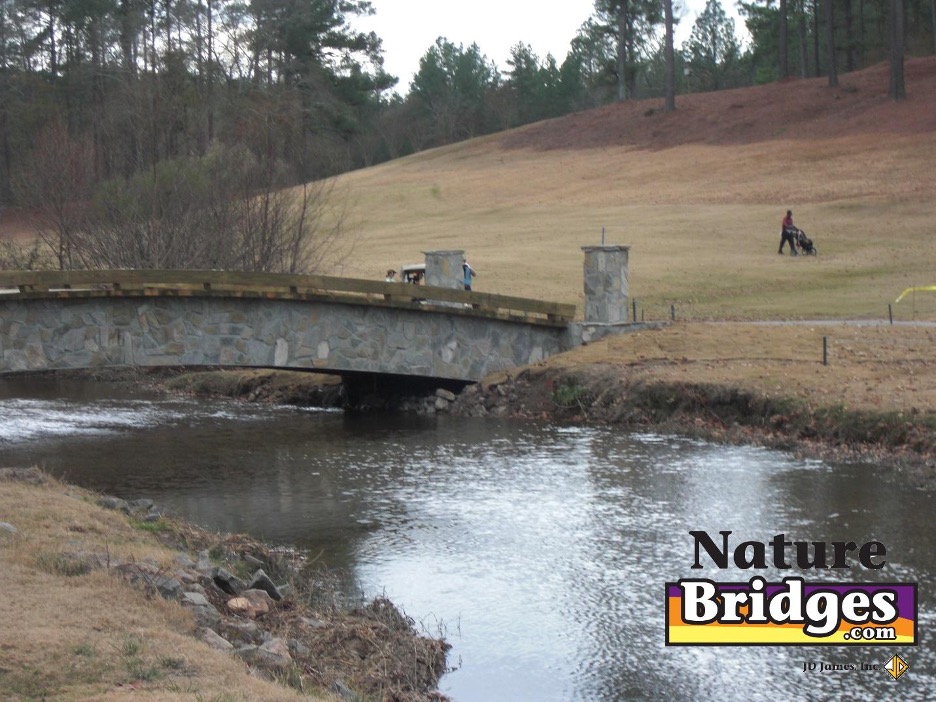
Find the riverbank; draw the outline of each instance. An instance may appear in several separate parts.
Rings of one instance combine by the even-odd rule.
[[[837,461],[864,461],[878,464],[882,469],[897,470],[921,485],[936,486],[936,327],[875,325],[815,322],[806,324],[686,323],[622,334],[527,367],[493,376],[465,390],[453,407],[453,412],[477,416],[536,417],[558,421],[610,424],[624,428],[680,433],[720,442],[759,445],[789,451],[798,456]]]
[[[555,421],[610,424],[626,430],[649,430],[686,434],[718,442],[761,445],[828,461],[869,461],[924,485],[936,484],[936,325],[887,325],[817,321],[806,323],[705,322],[677,323],[654,329],[636,329],[547,359],[535,365],[495,374],[464,390],[451,405],[452,413],[475,416],[530,417]],[[196,374],[181,376],[168,383],[170,388],[251,399],[271,398],[290,402],[314,395],[322,376],[276,371],[251,371],[245,373]]]
[[[167,516],[145,499],[132,503],[101,496],[54,479],[35,468],[0,469],[0,578],[5,594],[0,609],[5,625],[0,632],[0,697],[7,699],[112,700],[134,692],[155,700],[194,699],[260,701],[375,698],[403,702],[444,701],[435,688],[445,668],[446,643],[416,631],[414,623],[388,601],[352,602],[343,594],[337,577],[300,552],[275,548],[244,536],[211,533]]]

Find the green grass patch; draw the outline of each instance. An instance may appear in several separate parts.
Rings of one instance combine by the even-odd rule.
[[[40,552],[36,556],[36,564],[39,569],[54,575],[59,575],[67,577],[73,577],[85,575],[91,572],[92,568],[91,564],[76,554]]]
[[[163,520],[153,521],[131,520],[131,523],[134,528],[140,531],[148,533],[157,534],[167,533],[172,531],[172,526]]]
[[[588,388],[575,377],[571,377],[562,379],[553,389],[552,398],[557,408],[564,410],[584,410],[587,405],[591,403],[591,394]]]

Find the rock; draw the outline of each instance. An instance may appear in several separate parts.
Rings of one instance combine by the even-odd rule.
[[[456,395],[452,392],[445,389],[440,388],[435,391],[435,396],[448,402],[452,402],[456,399]]]
[[[252,618],[257,615],[257,611],[253,609],[249,600],[243,597],[233,597],[227,601],[227,606],[230,611],[234,613]]]
[[[311,654],[311,649],[310,649],[297,639],[289,639],[287,643],[291,654],[295,657],[301,658]]]
[[[198,592],[204,595],[208,594],[204,587],[200,584],[197,574],[187,570],[176,571],[176,576],[183,584],[186,591]]]
[[[218,625],[218,630],[220,634],[230,641],[242,644],[257,645],[263,641],[263,632],[256,622],[252,621],[243,621],[228,618],[220,621]]]
[[[265,565],[264,562],[250,554],[244,554],[242,558],[247,564],[256,569],[262,568]]]
[[[197,624],[202,627],[214,629],[218,628],[222,620],[220,612],[212,605],[209,604],[205,606],[192,606],[191,609]]]
[[[262,569],[256,571],[251,581],[245,589],[258,589],[267,592],[273,600],[278,601],[282,600],[283,596],[277,587],[269,577],[265,573]]]
[[[97,502],[98,505],[106,509],[121,511],[128,514],[130,513],[130,506],[128,502],[123,499],[111,496],[105,496],[100,498]]]
[[[316,619],[305,617],[300,617],[299,620],[303,625],[309,629],[313,630],[325,628],[328,625],[324,621],[320,619]]]
[[[268,593],[263,590],[251,589],[243,591],[239,597],[232,598],[227,604],[228,608],[233,612],[245,615],[252,619],[269,612],[273,607],[274,602]]]
[[[293,661],[289,653],[288,645],[282,638],[273,638],[259,646],[254,645],[242,646],[235,649],[235,653],[247,663],[268,668],[286,669],[292,665]]]
[[[206,597],[200,593],[187,591],[182,594],[181,603],[184,606],[209,606],[210,604]]]
[[[157,568],[147,564],[137,562],[116,564],[112,569],[132,585],[147,588],[156,588],[156,578],[161,577]],[[177,582],[181,593],[181,583]]]
[[[219,625],[221,621],[221,616],[217,609],[201,593],[186,591],[181,596],[181,606],[191,609],[194,617],[199,626],[207,628],[216,629]]]
[[[2,530],[12,534],[17,534],[18,532],[17,528],[11,524],[6,522],[0,522],[0,530]]]
[[[349,687],[340,680],[336,680],[332,686],[332,690],[342,698],[350,700],[355,700],[357,697]]]
[[[281,638],[273,638],[259,646],[258,653],[258,659],[268,666],[278,668],[287,668],[292,664],[293,660],[290,654],[287,642]]]
[[[180,581],[172,577],[164,575],[157,575],[152,581],[152,583],[163,598],[169,600],[176,600],[180,598],[182,594],[182,585]]]
[[[211,647],[223,651],[230,651],[234,648],[232,644],[210,628],[202,628],[200,632],[200,638]]]
[[[180,551],[176,557],[176,562],[183,568],[195,568],[197,564],[192,559],[187,553]]]
[[[154,506],[153,500],[146,498],[141,498],[129,502],[128,505],[131,510],[135,512],[140,511],[150,511]]]
[[[259,655],[258,657],[259,645],[245,645],[234,648],[234,653],[246,663],[250,665],[257,664]]]
[[[434,404],[434,409],[438,411],[447,411],[449,408],[450,402],[442,398],[437,397]]]
[[[211,572],[211,576],[215,584],[224,592],[231,595],[240,595],[244,590],[248,588],[247,584],[239,578],[225,569],[220,567],[214,567]]]
[[[272,610],[274,606],[274,602],[269,594],[265,590],[257,589],[247,589],[241,593],[241,596],[251,601],[256,607],[266,607],[266,611]]]
[[[182,594],[183,586],[179,580],[163,573],[155,566],[143,563],[121,563],[111,566],[114,570],[132,585],[154,590],[163,598],[169,600],[179,600]]]
[[[209,553],[206,549],[198,553],[197,568],[200,571],[207,572],[212,571],[214,567],[210,559]]]
[[[162,514],[157,511],[151,511],[142,517],[142,521],[145,522],[150,523],[158,521],[162,518]]]

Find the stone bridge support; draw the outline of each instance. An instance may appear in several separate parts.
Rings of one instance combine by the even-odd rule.
[[[621,327],[628,324],[629,268],[629,246],[611,245],[581,247],[584,253],[583,274],[585,301],[585,311],[582,329],[582,341],[586,343],[599,339],[604,336],[626,330]]]

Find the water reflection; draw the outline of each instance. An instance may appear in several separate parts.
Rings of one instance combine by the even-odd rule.
[[[829,466],[755,448],[723,447],[669,437],[537,424],[386,416],[366,417],[133,395],[121,397],[116,390],[85,384],[74,387],[0,382],[0,463],[40,463],[82,485],[125,497],[148,496],[197,522],[222,530],[247,531],[264,538],[321,549],[328,564],[348,569],[369,594],[387,593],[414,617],[449,634],[460,669],[445,678],[443,689],[461,702],[484,700],[556,701],[826,699],[833,696],[869,700],[897,690],[902,699],[926,699],[934,683],[934,646],[926,636],[936,603],[929,588],[936,562],[930,519],[932,494],[877,477],[873,466]],[[780,531],[800,540],[879,540],[889,547],[886,570],[819,574],[831,580],[919,581],[922,646],[903,650],[912,671],[895,683],[883,673],[803,674],[803,661],[881,663],[894,652],[890,648],[664,647],[663,582],[693,575],[690,529],[733,530],[733,539],[766,541]],[[748,580],[750,573],[733,568],[707,576],[723,580]]]

